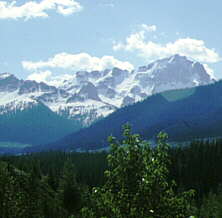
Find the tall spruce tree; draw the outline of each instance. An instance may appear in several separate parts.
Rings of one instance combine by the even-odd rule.
[[[60,199],[62,200],[62,204],[63,206],[67,211],[69,216],[72,215],[74,215],[78,213],[81,207],[81,191],[76,179],[76,170],[74,164],[72,163],[73,162],[69,160],[65,162],[63,172],[62,179],[61,177],[59,191]]]

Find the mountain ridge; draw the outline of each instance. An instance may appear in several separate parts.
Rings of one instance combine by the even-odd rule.
[[[107,147],[107,138],[109,135],[113,135],[120,139],[122,125],[129,123],[132,125],[134,131],[149,139],[153,139],[161,131],[166,132],[169,136],[169,141],[187,141],[201,138],[222,137],[222,98],[218,95],[222,90],[222,81],[218,81],[213,84],[180,90],[173,90],[153,95],[142,101],[117,110],[117,111],[100,121],[87,128],[81,130],[75,133],[71,134],[56,142],[48,145],[44,145],[37,148],[27,149],[32,151],[36,149],[44,149],[48,150],[52,149],[67,150],[95,150]],[[180,96],[180,98],[172,99],[173,94],[175,96]]]
[[[172,90],[181,89],[214,83],[216,81],[211,76],[199,62],[195,62],[183,56],[175,55],[174,56],[156,61],[131,72],[115,68],[102,71],[79,71],[74,74],[70,80],[61,80],[60,85],[56,86],[36,81],[18,79],[13,74],[7,73],[0,74],[0,130],[3,135],[0,134],[0,142],[7,142],[35,145],[51,143],[60,139],[81,129],[92,125],[97,122],[104,122],[103,119],[108,116],[112,117],[128,108],[133,104],[138,104],[148,97],[153,95],[152,105],[154,112],[159,110],[155,106],[156,102],[163,104],[162,106],[168,105],[168,101],[175,101],[179,98],[186,96],[188,97],[194,94],[186,91],[174,94],[168,94],[164,92],[164,99],[160,99],[157,94],[166,90]],[[145,113],[136,119],[141,126],[144,118],[147,114]],[[129,117],[129,113],[127,114],[122,114],[122,121],[128,122]],[[168,121],[165,114],[160,114],[163,120]],[[182,126],[187,127],[187,122],[180,121]],[[107,127],[107,134],[113,133]],[[155,113],[152,114],[151,120],[155,118]],[[118,118],[114,123],[115,127],[115,122],[119,122]],[[107,140],[103,140],[104,145]],[[99,133],[95,133],[95,138],[98,134]],[[148,116],[152,113],[149,111]],[[83,139],[86,136],[82,135]],[[109,127],[110,123],[106,125]]]
[[[6,142],[26,144],[30,146],[32,145],[36,145],[47,142],[52,142],[74,131],[79,129],[79,123],[75,121],[68,120],[54,113],[48,108],[44,104],[38,104],[32,105],[32,108],[26,108],[20,112],[20,110],[11,112],[6,114],[0,115],[0,136],[1,142]]]
[[[208,74],[203,65],[198,62],[193,61],[184,56],[175,55],[171,57],[158,60],[147,65],[140,67],[136,70],[132,71],[122,70],[118,68],[109,69],[102,71],[94,71],[90,72],[84,71],[79,71],[72,75],[72,79],[68,80],[64,79],[58,86],[54,86],[41,82],[26,80],[19,80],[14,75],[7,73],[0,74],[0,114],[6,113],[10,111],[21,110],[30,106],[28,105],[42,103],[52,111],[68,119],[81,121],[82,126],[88,126],[94,122],[109,115],[117,109],[142,100],[151,95],[168,90],[186,88],[209,84],[216,80],[209,74]]]

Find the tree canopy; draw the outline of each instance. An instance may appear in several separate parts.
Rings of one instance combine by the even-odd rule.
[[[109,169],[105,172],[106,182],[102,188],[95,188],[92,190],[91,207],[87,207],[83,208],[83,213],[85,217],[122,218],[128,217],[129,218],[159,218],[163,217],[168,218],[182,218],[192,215],[194,209],[191,204],[194,193],[192,190],[187,192],[179,193],[175,192],[175,181],[169,181],[168,175],[169,155],[168,156],[169,145],[166,143],[167,135],[163,133],[160,133],[157,138],[157,145],[154,149],[147,141],[143,141],[139,135],[131,133],[131,127],[125,124],[123,132],[124,139],[120,142],[116,141],[114,137],[109,137],[109,141],[111,148],[110,154],[107,156]]]

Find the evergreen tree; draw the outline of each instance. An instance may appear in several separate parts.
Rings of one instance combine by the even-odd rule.
[[[221,188],[220,188],[217,194],[210,192],[203,200],[203,202],[201,206],[200,211],[199,217],[202,218],[221,218],[222,216],[222,193]]]
[[[59,194],[62,201],[62,206],[67,210],[68,214],[69,215],[73,215],[77,214],[81,207],[81,202],[82,200],[81,195],[81,191],[79,186],[77,183],[76,176],[75,171],[76,173],[75,165],[74,167],[73,163],[69,160],[65,162],[64,166],[63,173],[60,183],[60,187]]]

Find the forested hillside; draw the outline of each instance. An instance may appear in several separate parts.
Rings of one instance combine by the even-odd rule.
[[[222,80],[213,84],[206,86],[202,86],[195,88],[180,90],[169,91],[154,95],[141,102],[120,109],[110,115],[106,118],[97,122],[89,127],[74,133],[52,144],[35,147],[31,148],[30,151],[34,151],[51,149],[72,150],[78,149],[87,150],[92,150],[108,146],[106,140],[109,135],[114,135],[118,138],[121,138],[121,126],[128,122],[133,126],[134,131],[149,139],[154,139],[156,134],[164,130],[169,136],[169,141],[190,141],[196,138],[204,138],[222,136],[222,99],[220,95],[218,95],[222,90]]]
[[[158,136],[157,147],[153,147],[147,142],[142,140],[139,135],[131,134],[130,128],[126,125],[122,142],[118,142],[112,137],[108,138],[111,148],[110,153],[73,153],[53,152],[41,153],[19,156],[2,156],[0,167],[0,209],[2,218],[21,217],[42,217],[46,218],[57,217],[98,218],[105,217],[109,218],[114,217],[125,218],[127,213],[127,217],[164,218],[187,217],[191,216],[203,218],[213,217],[218,218],[222,217],[222,195],[220,185],[222,181],[221,171],[222,161],[222,141],[195,141],[184,147],[170,147],[166,142],[166,135],[162,133]]]
[[[0,114],[0,138],[1,142],[13,142],[31,145],[36,145],[47,142],[52,142],[74,131],[75,131],[82,127],[78,121],[69,120],[58,115],[52,111],[42,104],[32,106],[34,107],[26,109],[22,111],[15,111],[5,114]]]

